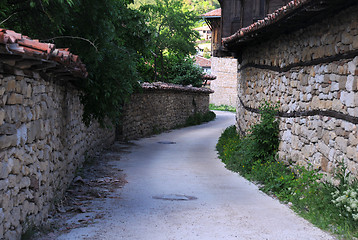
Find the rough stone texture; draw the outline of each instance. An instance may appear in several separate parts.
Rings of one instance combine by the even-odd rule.
[[[183,124],[186,122],[187,118],[195,113],[204,113],[209,111],[209,92],[193,92],[189,90],[185,91],[178,91],[174,89],[149,90],[143,89],[143,92],[132,95],[130,103],[125,106],[124,116],[122,122],[122,130],[121,137],[128,140],[147,136],[165,130],[171,129]]]
[[[237,124],[242,131],[247,130],[249,126],[258,120],[258,115],[245,109],[242,104],[252,108],[258,108],[262,101],[267,100],[274,102],[280,101],[280,111],[287,113],[317,110],[325,111],[333,110],[346,116],[358,117],[358,91],[357,87],[358,77],[357,67],[358,61],[357,53],[358,47],[355,42],[358,37],[358,7],[353,7],[319,23],[286,35],[258,44],[247,47],[243,50],[242,61],[238,68],[238,95],[239,99],[237,115]],[[357,140],[358,136],[357,125],[351,122],[332,116],[324,116],[317,114],[312,116],[286,117],[280,117],[280,133],[281,141],[279,152],[281,159],[304,164],[308,162],[326,172],[330,172],[338,160],[344,160],[353,174],[357,174],[358,152]],[[339,55],[351,53],[352,58]]]
[[[95,151],[100,150],[104,144],[110,144],[114,139],[114,130],[102,129],[95,123],[87,128],[81,121],[83,108],[78,97],[79,92],[68,83],[57,84],[41,79],[38,74],[34,73],[27,77],[21,70],[16,70],[20,76],[0,74],[0,239],[20,239],[22,233],[31,225],[39,225],[46,219],[53,202],[61,198],[64,191],[74,176],[76,168],[83,163],[86,153],[90,154]]]
[[[217,105],[223,105],[234,106],[236,105],[237,87],[237,59],[229,58],[224,58],[212,57],[211,60],[212,64],[211,68],[213,76],[214,74],[217,78],[211,82],[210,87],[215,92],[210,95],[210,103]]]

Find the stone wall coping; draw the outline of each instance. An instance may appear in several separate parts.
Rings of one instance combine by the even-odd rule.
[[[188,92],[199,93],[210,94],[214,92],[214,91],[208,88],[201,87],[201,88],[190,86],[192,85],[186,86],[175,84],[159,82],[147,83],[149,82],[145,82],[141,84],[142,89],[146,91],[155,90],[175,91],[180,92]]]
[[[39,40],[33,39],[19,33],[13,32],[15,31],[0,28],[0,54],[1,52],[0,63],[23,70],[27,70],[36,71],[40,70],[59,78],[62,80],[77,78],[86,78],[88,74],[85,66],[81,61],[78,56],[71,53],[68,48],[56,48],[55,44],[39,42]]]

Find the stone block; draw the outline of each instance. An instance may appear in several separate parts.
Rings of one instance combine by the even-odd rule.
[[[353,42],[353,36],[348,32],[344,31],[341,36],[341,42],[346,45],[352,44]]]
[[[355,93],[356,92],[348,92],[342,91],[341,94],[340,99],[342,103],[348,107],[355,107],[356,105],[357,100],[356,97],[357,97]]]
[[[337,82],[332,82],[331,85],[331,91],[337,91],[341,88],[339,88],[339,83]]]
[[[348,69],[349,73],[353,75],[354,73],[355,75],[356,67],[356,63],[354,61],[350,61],[349,63],[348,61]]]
[[[16,93],[12,93],[8,99],[7,100],[7,104],[12,105],[18,104],[22,104],[23,102],[23,95],[18,94]]]
[[[9,184],[9,183],[8,179],[4,179],[6,180],[0,180],[0,191],[4,191],[8,188]],[[0,164],[1,166],[1,162]]]
[[[41,124],[40,120],[35,120],[37,121],[33,121],[27,124],[27,143],[31,143],[37,138],[41,135],[41,129],[42,131]]]
[[[2,109],[0,109],[0,125],[1,127],[4,123],[5,117],[5,111]]]
[[[322,157],[320,163],[321,163],[321,167],[322,171],[327,172],[328,172],[328,165],[329,161],[327,157],[323,156]]]
[[[332,102],[332,110],[339,111],[341,111],[343,108],[344,107],[341,101],[337,99],[334,99]]]
[[[39,86],[34,86],[32,90],[34,92],[32,93],[36,95],[38,94],[45,93],[46,91],[46,87],[43,85],[37,85]]]
[[[344,129],[346,131],[350,132],[356,129],[356,125],[352,123],[344,121],[343,121],[341,125]]]
[[[6,87],[6,91],[8,92],[12,92],[16,90],[16,82],[15,78],[13,78],[7,82]]]
[[[323,155],[328,156],[330,151],[330,149],[325,143],[321,142],[319,142],[317,146],[318,151],[322,153]]]
[[[9,231],[6,231],[4,235],[4,239],[8,239],[11,240],[9,239],[13,240],[18,239],[18,237],[16,231],[12,231],[8,230]]]
[[[5,87],[0,87],[0,97],[2,97],[4,95],[5,91]]]
[[[23,188],[29,187],[31,185],[31,181],[29,177],[23,177],[20,182],[19,187],[20,189]]]
[[[354,147],[348,146],[347,149],[347,154],[346,154],[348,158],[353,159],[354,159],[354,158],[357,153],[357,149]]]
[[[338,80],[339,85],[339,89],[341,90],[345,90],[346,88],[347,77],[345,76],[340,76]]]
[[[11,198],[11,191],[9,190],[5,192],[0,192],[0,198],[2,201],[2,208],[6,211],[7,211],[11,208],[12,208],[13,205],[10,196]]]
[[[348,144],[353,146],[358,145],[358,139],[357,135],[353,133],[349,133],[349,135]]]
[[[349,91],[355,91],[357,88],[357,84],[358,78],[355,76],[349,75],[347,78],[346,86],[346,90]]]
[[[347,153],[347,150],[348,140],[342,137],[337,137],[336,140],[335,139],[337,145],[339,149],[341,149],[343,153]]]
[[[22,125],[22,126],[18,128],[16,133],[17,139],[17,145],[24,144],[26,143],[27,139],[27,128],[25,124]]]
[[[4,208],[0,208],[0,223],[2,223],[5,217],[5,215],[3,209]]]
[[[21,173],[21,168],[22,168],[21,164],[19,160],[15,158],[14,159],[12,158],[10,159],[13,161],[13,165],[11,173],[18,175]]]
[[[353,38],[352,47],[354,49],[358,49],[358,38],[356,37]]]
[[[17,136],[15,135],[4,135],[0,136],[0,149],[4,149],[9,147],[12,146],[16,146],[17,142]]]

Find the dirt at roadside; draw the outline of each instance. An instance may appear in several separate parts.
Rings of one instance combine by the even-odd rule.
[[[122,170],[114,167],[111,163],[120,160],[119,154],[126,151],[127,146],[120,143],[115,143],[110,148],[87,159],[82,168],[79,169],[69,188],[65,193],[64,198],[56,204],[45,225],[37,229],[30,230],[24,235],[22,239],[37,240],[50,240],[55,239],[61,234],[76,228],[87,226],[102,218],[104,214],[99,208],[93,209],[93,202],[97,202],[104,201],[108,198],[120,198],[119,194],[115,193],[117,189],[121,188],[126,184],[125,175]]]

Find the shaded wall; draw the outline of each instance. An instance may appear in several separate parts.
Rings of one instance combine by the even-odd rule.
[[[127,140],[134,139],[146,136],[166,130],[174,128],[185,123],[189,116],[191,116],[196,113],[206,113],[209,109],[209,96],[211,90],[204,88],[187,88],[183,89],[182,87],[173,85],[159,84],[156,88],[148,89],[144,88],[142,93],[137,93],[132,95],[130,102],[126,105],[122,122],[120,137]]]
[[[357,131],[358,117],[358,73],[357,69],[358,59],[358,22],[357,7],[353,7],[321,22],[290,34],[282,35],[269,41],[247,47],[243,51],[242,61],[238,68],[238,109],[237,113],[238,127],[243,131],[247,130],[249,126],[258,120],[258,116],[255,112],[263,100],[268,100],[274,102],[280,101],[280,134],[281,142],[279,151],[281,159],[294,162],[305,163],[309,162],[325,171],[330,172],[338,160],[344,160],[353,174],[358,174],[358,135]]]
[[[114,130],[102,130],[97,123],[87,127],[81,122],[83,109],[78,96],[79,92],[66,82],[59,84],[44,80],[36,73],[14,69],[15,74],[8,74],[0,73],[0,239],[20,239],[22,232],[26,231],[29,226],[41,224],[47,217],[49,211],[55,201],[60,199],[74,176],[75,170],[85,161],[85,155],[101,149],[104,145],[112,143],[114,139]]]

